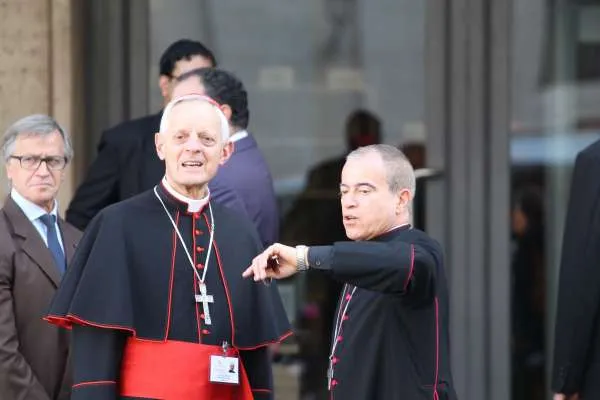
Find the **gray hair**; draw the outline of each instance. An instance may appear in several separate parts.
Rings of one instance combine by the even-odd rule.
[[[217,112],[220,121],[221,129],[221,134],[223,142],[226,143],[229,139],[230,133],[229,122],[223,112],[213,100],[206,96],[200,95],[193,94],[189,95],[185,95],[171,100],[166,106],[163,112],[161,119],[159,133],[165,133],[168,125],[168,120],[174,106],[180,103],[192,101],[198,101],[207,103],[213,107]]]
[[[386,174],[386,178],[389,188],[392,193],[397,193],[402,190],[408,190],[411,194],[411,201],[409,205],[409,210],[413,211],[411,206],[416,190],[416,179],[413,167],[403,152],[394,146],[383,144],[377,144],[361,147],[348,154],[347,159],[355,158],[359,158],[372,153],[378,154],[381,158],[383,162]]]
[[[69,163],[73,157],[73,148],[68,134],[64,128],[55,120],[49,116],[41,114],[33,114],[20,119],[11,125],[5,132],[1,142],[3,158],[7,163],[14,152],[15,142],[19,136],[46,136],[56,132],[60,134],[64,143],[64,155]]]

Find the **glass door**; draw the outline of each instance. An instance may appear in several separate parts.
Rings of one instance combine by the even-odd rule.
[[[562,236],[572,169],[577,152],[600,138],[600,0],[524,0],[513,2],[514,29],[512,63],[512,111],[510,136],[511,208],[509,217],[511,224],[511,298],[512,400],[549,399],[549,372],[552,362],[553,335],[558,271],[562,245]]]

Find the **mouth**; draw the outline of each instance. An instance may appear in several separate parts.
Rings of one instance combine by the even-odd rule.
[[[343,220],[346,224],[347,221],[349,223],[358,220],[358,218],[354,216],[349,215],[345,215],[343,216]]]
[[[181,165],[183,168],[187,168],[194,169],[200,168],[205,164],[201,161],[197,160],[192,160],[190,161],[185,161],[181,163]]]

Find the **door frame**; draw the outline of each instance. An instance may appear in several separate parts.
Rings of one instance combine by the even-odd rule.
[[[446,269],[449,281],[450,301],[450,334],[453,376],[460,398],[483,398],[493,400],[505,400],[511,398],[510,299],[510,235],[509,214],[510,198],[509,151],[510,107],[511,2],[480,0],[428,0],[426,63],[427,67],[426,112],[428,167],[443,171],[443,179],[429,182],[426,187],[427,231],[442,243],[446,253]]]

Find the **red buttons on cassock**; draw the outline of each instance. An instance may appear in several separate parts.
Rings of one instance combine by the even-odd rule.
[[[200,246],[197,246],[196,249],[197,252],[200,253],[204,251],[204,248]]]
[[[335,379],[331,381],[331,386],[333,387],[337,385],[338,384],[337,379],[336,381]]]
[[[345,314],[344,314],[342,318],[343,321],[345,321],[349,319],[349,316]]]
[[[348,302],[352,297],[352,295],[348,293],[348,295],[347,293],[345,298]]]
[[[200,314],[200,318],[203,319],[205,319],[205,314],[201,313],[203,314]]]
[[[337,337],[337,341],[341,342],[343,339],[344,338],[340,335]]]
[[[210,331],[206,329],[204,329],[203,331],[202,329],[202,334],[205,335],[211,334],[210,333]]]
[[[203,233],[201,230],[197,229],[195,231],[195,235],[202,235]]]
[[[204,265],[202,264],[198,264],[195,266],[199,269],[203,269],[204,267]]]
[[[339,359],[340,358],[334,357],[333,357],[332,361],[332,365],[333,363],[334,365],[338,363]]]
[[[194,219],[198,219],[199,218],[199,214],[198,213],[194,213],[193,216]]]

